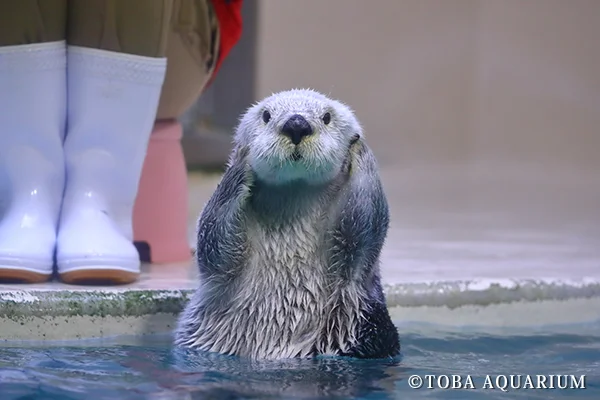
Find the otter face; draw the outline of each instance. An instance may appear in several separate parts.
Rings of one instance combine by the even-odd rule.
[[[291,90],[274,94],[250,108],[242,118],[236,136],[237,145],[248,149],[248,162],[259,180],[272,184],[283,184],[297,180],[318,184],[330,181],[339,173],[349,152],[351,142],[362,135],[362,130],[352,111],[345,105],[312,90]]]

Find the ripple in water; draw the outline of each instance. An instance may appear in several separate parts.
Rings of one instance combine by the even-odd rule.
[[[184,351],[171,348],[168,340],[157,340],[140,345],[124,345],[52,347],[0,347],[0,399],[55,400],[220,399],[397,399],[401,398],[488,399],[532,399],[579,398],[600,399],[600,336],[583,332],[579,334],[498,336],[477,334],[430,336],[411,334],[402,336],[402,358],[394,361],[366,361],[338,358],[268,362],[256,362],[212,354]],[[496,389],[484,389],[485,376],[511,375],[585,375],[586,389],[510,389],[506,392]],[[475,389],[410,389],[408,382],[411,375],[428,375],[459,375],[463,384],[467,384],[466,377],[471,376]],[[600,332],[596,325],[591,332]],[[442,378],[441,385],[449,383]]]

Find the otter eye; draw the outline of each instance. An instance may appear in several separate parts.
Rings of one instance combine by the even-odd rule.
[[[265,123],[268,123],[270,121],[271,117],[271,115],[269,111],[267,110],[265,110],[262,115],[262,118]]]
[[[330,123],[331,119],[331,114],[328,112],[323,115],[322,119],[325,125],[328,125]]]

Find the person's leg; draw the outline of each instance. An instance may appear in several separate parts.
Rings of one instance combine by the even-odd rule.
[[[197,169],[224,170],[232,148],[232,132],[210,123],[205,117],[207,101],[199,100],[181,118],[184,133],[182,143],[188,168]],[[219,75],[224,60],[228,58],[231,51],[241,39],[243,26],[242,17],[243,0],[210,0],[219,26],[219,38],[218,49],[214,68],[208,86],[215,80],[215,75]],[[209,104],[211,99],[206,99]]]
[[[60,42],[65,40],[66,28],[66,0],[46,0],[42,1],[32,0],[20,0],[16,2],[13,0],[0,0],[0,47]]]
[[[57,242],[57,265],[60,278],[67,283],[83,283],[89,281],[107,281],[117,283],[128,283],[138,278],[140,264],[139,255],[133,244],[132,213],[149,138],[155,118],[166,68],[166,43],[172,7],[172,0],[69,0],[67,45],[68,73],[68,99],[67,134],[64,146],[67,178]]]
[[[65,128],[66,104],[66,55],[65,40],[66,0],[46,0],[42,2],[33,0],[0,0],[0,280],[35,282],[47,280],[52,273],[54,251],[56,242],[56,230],[64,186],[64,166],[63,143]]]
[[[190,259],[192,253],[188,239],[188,195],[186,162],[181,144],[182,128],[178,119],[188,110],[201,94],[213,72],[219,44],[219,26],[210,0],[175,0],[171,25],[166,52],[168,63],[165,81],[159,103],[157,119],[150,141],[134,210],[134,238],[140,247],[140,252],[145,260],[158,263],[184,261]]]
[[[211,77],[217,56],[219,41],[219,26],[210,0],[174,0],[172,20],[167,42],[166,53],[168,64],[166,75],[157,113],[157,120],[169,120],[181,117],[199,97]]]
[[[146,57],[164,58],[166,54],[167,41],[174,0],[69,0],[68,13],[68,45]]]

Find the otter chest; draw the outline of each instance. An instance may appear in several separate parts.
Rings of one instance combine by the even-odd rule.
[[[322,294],[325,282],[326,262],[322,237],[323,233],[322,228],[318,222],[308,218],[275,227],[266,227],[255,224],[250,224],[248,234],[250,245],[250,257],[241,278],[243,282],[261,292],[270,299],[280,297],[301,305],[309,306],[311,296],[316,297]],[[299,297],[294,299],[294,294]]]
[[[283,225],[266,227],[252,222],[248,224],[249,258],[237,282],[233,307],[238,315],[244,316],[237,321],[238,329],[244,329],[247,336],[247,343],[254,343],[256,347],[245,349],[247,353],[263,356],[306,356],[311,353],[321,331],[328,297],[326,279],[326,266],[321,243],[322,230],[317,221],[308,218]]]

